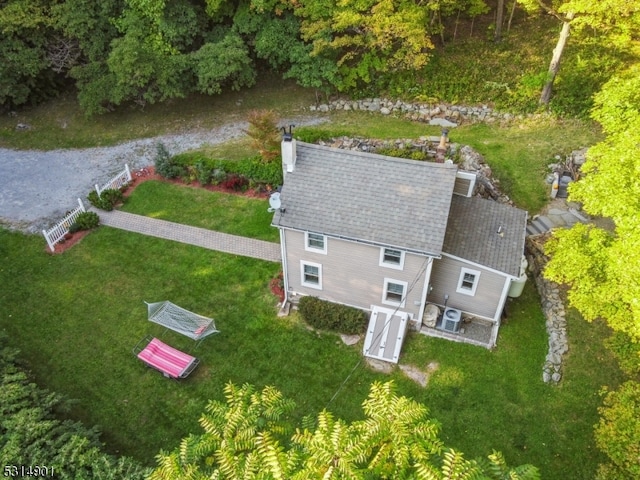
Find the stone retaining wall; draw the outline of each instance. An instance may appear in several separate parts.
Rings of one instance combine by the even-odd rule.
[[[564,303],[559,285],[542,277],[542,273],[548,259],[543,252],[543,245],[548,238],[548,234],[534,237],[527,237],[526,246],[526,254],[530,269],[533,273],[538,291],[541,297],[542,307],[546,320],[545,324],[548,335],[548,351],[543,368],[543,381],[547,383],[552,382],[557,384],[562,379],[562,363],[563,357],[568,351],[567,328]]]
[[[330,102],[308,107],[311,111],[327,112],[337,110],[349,111],[354,110],[377,112],[383,115],[399,115],[412,120],[425,122],[446,127],[450,127],[465,123],[475,123],[484,122],[488,123],[499,122],[507,122],[524,119],[525,115],[515,115],[510,113],[498,112],[488,105],[474,106],[451,105],[444,103],[413,103],[383,98],[368,98],[359,100],[337,99]]]

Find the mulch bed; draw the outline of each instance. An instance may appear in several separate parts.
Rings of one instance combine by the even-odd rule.
[[[198,182],[187,183],[180,179],[166,179],[155,172],[155,167],[151,166],[138,170],[132,171],[132,181],[123,192],[125,198],[129,196],[134,191],[137,186],[146,181],[153,180],[197,188],[203,188],[207,190],[212,191],[243,196],[253,198],[268,198],[271,193],[269,190],[257,189],[251,189],[244,191],[238,191],[226,189],[218,185],[202,185]],[[68,235],[67,238],[56,244],[54,253],[46,246],[46,252],[50,254],[62,254],[83,239],[90,231],[81,231]]]

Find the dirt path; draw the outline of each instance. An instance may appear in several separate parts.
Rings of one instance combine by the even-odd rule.
[[[39,232],[61,218],[64,213],[77,205],[77,198],[84,199],[95,184],[103,184],[128,165],[134,170],[153,164],[157,143],[163,143],[172,155],[207,145],[215,145],[244,136],[243,130],[248,126],[243,122],[235,122],[212,130],[136,140],[109,147],[44,151],[32,151],[0,149],[0,225],[31,233]],[[302,117],[282,120],[283,124],[309,125],[325,122],[325,118]]]

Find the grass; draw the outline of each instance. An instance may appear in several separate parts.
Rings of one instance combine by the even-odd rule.
[[[573,311],[568,319],[570,347],[562,384],[553,388],[540,381],[547,342],[538,299],[530,282],[523,296],[510,304],[511,318],[501,330],[495,352],[411,334],[404,348],[402,361],[424,367],[433,362],[439,365],[424,390],[397,372],[385,377],[360,366],[331,404],[327,403],[362,356],[359,347],[345,347],[335,335],[310,333],[294,316],[278,320],[268,284],[280,266],[102,227],[61,256],[45,255],[43,238],[0,230],[0,323],[31,368],[36,382],[77,400],[69,416],[102,427],[107,448],[114,453],[132,455],[149,465],[160,448],[172,449],[183,436],[199,430],[197,420],[208,399],[221,399],[224,382],[272,384],[297,402],[296,419],[326,407],[347,421],[361,417],[361,404],[373,380],[395,379],[400,392],[426,404],[442,425],[442,439],[472,457],[497,449],[505,453],[509,464],[532,463],[540,467],[544,479],[592,478],[601,456],[594,447],[592,425],[597,422],[598,390],[603,384],[616,388],[620,373],[600,341],[608,332],[601,324],[587,324]],[[274,107],[282,118],[301,114],[316,100],[312,92],[269,77],[256,88],[218,97],[195,97],[137,110],[124,110],[87,120],[78,110],[75,99],[66,96],[42,106],[21,110],[16,117],[0,117],[0,147],[45,149],[110,145],[131,139],[214,127],[245,119],[249,109]],[[469,144],[484,155],[505,190],[519,206],[535,214],[545,205],[548,188],[544,183],[547,164],[575,149],[598,142],[600,135],[589,122],[543,120],[502,127],[496,124],[464,126],[450,132],[451,141]],[[175,383],[142,366],[131,354],[131,347],[146,334],[161,335],[162,328],[147,321],[144,301],[166,300],[215,318],[221,333],[206,340],[196,352],[203,362],[188,381]],[[265,239],[274,232],[261,217],[267,206],[212,196],[163,184],[143,184],[125,206],[130,211]],[[375,138],[410,138],[441,133],[439,127],[363,112],[335,112],[326,116],[331,122],[316,129]],[[243,139],[209,149],[208,156],[233,159],[246,157],[247,141]],[[163,338],[178,348],[191,349],[191,341],[169,331]],[[16,123],[29,123],[31,131],[15,132]],[[484,58],[482,62],[497,68],[506,63]],[[254,220],[245,224],[242,211]],[[447,88],[453,76],[441,85]]]
[[[20,109],[15,116],[0,116],[0,147],[24,149],[38,149],[77,148],[113,145],[129,140],[190,131],[211,129],[233,122],[245,121],[249,111],[256,109],[276,109],[283,118],[300,114],[316,100],[313,91],[298,87],[294,82],[282,80],[273,75],[262,75],[258,86],[237,92],[227,92],[222,96],[193,95],[185,99],[173,100],[160,104],[149,105],[142,110],[138,108],[122,108],[106,115],[88,118],[80,111],[75,97],[69,94],[39,106]],[[16,131],[15,126],[19,123],[25,123],[33,127],[27,131]]]
[[[293,421],[326,408],[348,421],[361,417],[361,404],[372,381],[395,379],[399,392],[429,406],[432,416],[442,424],[442,440],[472,457],[486,455],[494,449],[504,452],[509,464],[531,463],[537,465],[546,479],[591,478],[601,457],[593,446],[592,425],[597,421],[598,390],[602,385],[617,386],[620,373],[600,341],[608,333],[601,324],[587,324],[573,312],[569,319],[570,350],[562,384],[556,388],[541,382],[547,339],[537,294],[530,281],[521,297],[509,303],[510,320],[501,328],[496,351],[410,334],[403,350],[402,362],[424,368],[430,364],[438,364],[425,390],[396,371],[389,375],[374,373],[361,364],[341,389],[342,383],[361,359],[361,344],[347,348],[335,335],[308,331],[295,315],[281,320],[275,316],[275,300],[267,285],[280,269],[280,265],[239,257],[105,227],[101,227],[61,256],[46,255],[42,238],[0,230],[0,283],[7,286],[0,291],[0,328],[5,329],[33,371],[36,383],[77,400],[69,416],[102,427],[109,452],[130,455],[149,465],[159,449],[172,449],[187,433],[200,431],[197,421],[208,399],[222,399],[222,388],[227,381],[276,386],[297,403]],[[195,352],[203,363],[187,381],[177,383],[141,366],[130,350],[145,334],[163,335],[163,328],[147,321],[144,301],[160,301],[166,298],[190,310],[215,318],[221,333],[208,338]],[[202,213],[184,213],[185,218],[203,218],[225,198],[201,190],[202,197],[194,202],[195,189],[145,181],[127,205],[142,213],[159,188],[177,199],[158,208],[169,218],[176,218],[188,203],[200,206]],[[170,331],[162,337],[174,347],[190,351],[194,342]],[[236,216],[253,207],[248,204],[237,207]],[[328,403],[337,390],[336,400]]]
[[[251,237],[276,243],[279,238],[278,230],[270,225],[273,214],[268,212],[269,205],[266,199],[253,198],[210,191],[199,188],[193,188],[157,181],[147,181],[138,185],[121,210],[133,213],[236,235]]]
[[[532,215],[538,213],[548,200],[550,187],[545,183],[549,164],[558,162],[556,155],[563,159],[573,150],[592,145],[602,139],[601,134],[594,124],[577,120],[559,120],[547,117],[505,125],[483,123],[463,126],[449,130],[450,142],[469,145],[484,156],[485,160],[501,183],[501,189],[513,199],[517,206],[526,210]],[[422,136],[440,135],[440,127],[426,125],[422,123],[365,112],[332,112],[330,123],[297,129],[301,135],[316,137],[322,134],[332,136],[347,135],[382,139],[415,138]]]

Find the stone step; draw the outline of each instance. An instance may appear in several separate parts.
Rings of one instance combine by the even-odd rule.
[[[527,235],[535,235],[544,233],[550,230],[556,226],[546,217],[540,216],[533,220],[527,228]]]
[[[536,223],[544,228],[544,231],[548,231],[555,227],[556,225],[547,217],[542,215],[538,217],[531,223]]]
[[[527,236],[528,235],[537,235],[545,232],[542,230],[536,225],[532,223],[533,224],[528,225],[526,229]]]

